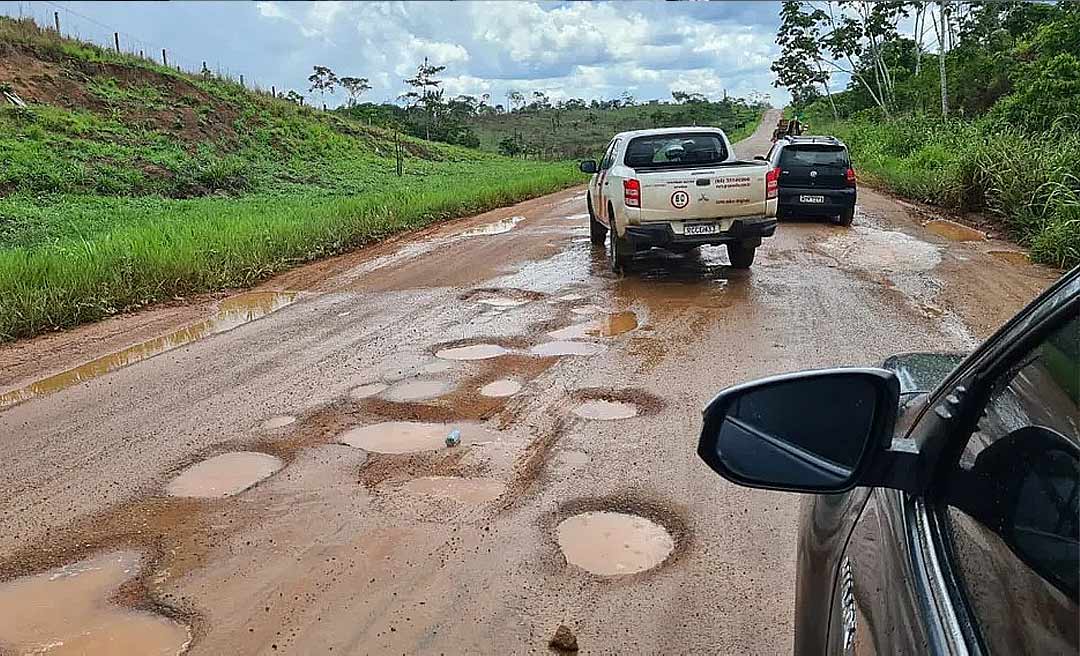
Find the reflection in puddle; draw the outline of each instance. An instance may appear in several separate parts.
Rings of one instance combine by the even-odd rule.
[[[583,418],[597,420],[617,420],[630,418],[637,415],[637,408],[632,404],[618,401],[596,400],[590,400],[582,403],[572,410],[574,414]]]
[[[25,387],[0,395],[0,409],[35,397],[51,393],[97,377],[109,372],[140,361],[211,335],[227,331],[266,315],[293,302],[297,296],[295,292],[260,291],[242,294],[225,299],[219,305],[217,312],[209,318],[173,332],[126,348],[118,352],[106,355],[87,363],[33,383]]]
[[[263,429],[268,430],[276,430],[292,424],[297,420],[294,416],[285,415],[281,416],[273,417],[265,421],[262,425]]]
[[[991,256],[1006,262],[1017,265],[1025,265],[1031,263],[1027,253],[1020,251],[998,250],[988,251]]]
[[[450,383],[445,381],[417,380],[411,380],[394,384],[381,395],[387,400],[397,402],[403,402],[425,400],[438,397],[448,392],[452,387]]]
[[[279,470],[283,465],[281,460],[271,455],[257,452],[232,452],[216,456],[190,466],[168,484],[165,491],[169,496],[186,497],[220,498],[235,495],[249,488]]]
[[[466,504],[480,504],[495,500],[505,492],[505,486],[502,482],[491,479],[433,476],[414,479],[405,484],[402,489],[417,494],[450,498]]]
[[[375,382],[357,386],[350,390],[349,396],[354,399],[364,399],[378,394],[387,389],[387,385],[382,383]]]
[[[602,352],[607,348],[602,345],[590,342],[560,341],[553,341],[540,344],[535,346],[530,349],[531,354],[543,357],[568,356],[590,356],[598,354]]]
[[[637,318],[634,312],[627,311],[605,315],[596,319],[547,333],[552,338],[558,340],[570,340],[591,337],[611,337],[620,335],[635,329],[638,325]]]
[[[630,574],[647,570],[662,563],[674,549],[674,541],[664,528],[640,516],[613,512],[602,511],[584,513],[570,517],[559,524],[557,531],[558,544],[568,562],[596,575],[609,576]]]
[[[936,219],[928,222],[923,226],[930,232],[954,241],[983,241],[987,238],[984,233],[972,228],[956,222],[945,219]]]
[[[480,389],[480,394],[487,397],[504,397],[511,396],[517,393],[522,389],[522,385],[516,381],[508,379],[504,379],[491,382]]]
[[[526,218],[523,216],[512,216],[496,222],[483,225],[461,232],[459,236],[467,237],[476,236],[504,234],[510,231],[519,223]]]
[[[493,358],[504,355],[510,351],[503,347],[495,344],[476,344],[474,345],[442,349],[435,354],[439,358],[451,360],[473,360]]]
[[[77,654],[86,656],[124,654],[173,656],[185,650],[191,639],[188,628],[162,616],[115,606],[108,601],[123,583],[137,575],[141,560],[137,553],[123,551],[102,555],[60,568],[0,584],[0,644],[24,654]]]
[[[816,245],[822,251],[836,258],[840,264],[887,272],[919,272],[931,270],[940,262],[941,256],[938,247],[901,232],[882,230],[865,226],[855,225]]]

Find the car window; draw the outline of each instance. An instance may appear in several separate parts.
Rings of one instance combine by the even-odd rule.
[[[1080,325],[1074,316],[996,380],[976,430],[970,436],[956,465],[947,476],[944,513],[951,545],[952,562],[959,575],[966,601],[990,653],[1076,653],[1078,646],[1077,598],[1080,573],[1080,401]]]
[[[842,147],[815,145],[801,145],[795,146],[791,145],[783,149],[779,162],[781,166],[826,166],[849,167],[849,162],[846,150]]]
[[[672,134],[653,135],[634,138],[629,142],[624,160],[626,165],[633,168],[670,168],[683,166],[687,164],[700,165],[716,164],[725,161],[728,156],[726,147],[722,138],[714,133],[676,133]]]
[[[603,170],[609,169],[613,165],[614,155],[620,141],[619,139],[613,140],[600,164],[600,169]]]

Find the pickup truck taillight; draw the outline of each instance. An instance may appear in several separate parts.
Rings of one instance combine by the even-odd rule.
[[[636,179],[627,179],[623,181],[624,193],[624,204],[628,207],[641,207],[641,193],[640,182]]]
[[[781,171],[780,167],[774,167],[766,173],[766,200],[777,198],[778,192],[778,186],[780,173]]]
[[[848,186],[852,187],[856,186],[857,181],[857,177],[854,169],[849,167],[846,171],[846,181]]]

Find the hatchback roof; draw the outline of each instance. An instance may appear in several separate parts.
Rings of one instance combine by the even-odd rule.
[[[815,135],[813,136],[785,136],[780,138],[792,144],[811,144],[834,145],[846,147],[844,143],[834,136]]]

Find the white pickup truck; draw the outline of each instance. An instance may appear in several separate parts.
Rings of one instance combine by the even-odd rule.
[[[778,174],[765,160],[743,161],[737,159],[724,132],[717,128],[689,127],[631,131],[615,135],[599,164],[591,159],[580,163],[581,171],[592,174],[587,197],[592,243],[602,246],[609,230],[611,235],[609,252],[613,269],[621,271],[635,253],[657,247],[682,253],[705,244],[726,244],[732,267],[744,269],[750,267],[762,238],[775,234]]]

